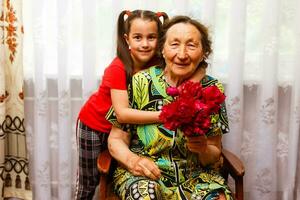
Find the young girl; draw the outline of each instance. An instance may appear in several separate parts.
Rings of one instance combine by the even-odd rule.
[[[169,17],[163,12],[156,13],[145,10],[136,10],[134,11],[122,11],[119,16],[118,20],[117,43],[117,56],[105,70],[100,87],[97,92],[92,95],[81,109],[78,119],[77,132],[77,137],[79,157],[79,166],[76,184],[76,199],[92,199],[97,185],[99,184],[99,173],[97,169],[97,158],[100,152],[107,148],[107,138],[111,128],[111,124],[105,119],[105,115],[113,104],[118,121],[122,123],[132,123],[137,124],[154,123],[159,121],[159,112],[140,111],[129,108],[127,89],[127,80],[130,80],[132,75],[137,72],[153,65],[158,64],[159,60],[157,49],[158,38],[160,38],[162,24],[159,18],[163,17],[164,21]]]

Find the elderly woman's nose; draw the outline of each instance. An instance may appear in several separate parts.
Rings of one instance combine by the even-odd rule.
[[[187,58],[186,46],[185,48],[185,46],[181,46],[178,50],[177,54],[178,58],[183,59]]]

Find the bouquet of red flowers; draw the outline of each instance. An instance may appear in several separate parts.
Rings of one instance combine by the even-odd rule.
[[[171,130],[175,130],[179,128],[183,131],[186,136],[191,136],[195,134],[205,135],[209,129],[211,125],[211,115],[218,113],[221,106],[225,99],[225,95],[221,92],[217,86],[210,86],[203,88],[200,82],[186,81],[177,88],[175,87],[171,87],[167,88],[167,94],[174,97],[175,99],[174,101],[168,104],[163,106],[162,111],[159,117],[162,122],[163,122],[165,127]]]

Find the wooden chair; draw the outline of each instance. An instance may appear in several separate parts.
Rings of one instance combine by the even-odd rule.
[[[235,190],[234,196],[236,200],[243,200],[243,178],[245,171],[243,164],[239,158],[228,150],[223,149],[222,153],[224,160],[224,164],[222,168],[221,172],[224,178],[227,180],[229,175],[234,179],[235,183]],[[110,184],[111,184],[110,178],[111,180],[110,173],[111,167],[110,167],[113,161],[111,155],[110,155],[108,150],[103,151],[98,158],[98,168],[101,173],[99,189],[99,199],[102,200],[119,200],[119,198],[112,192]]]

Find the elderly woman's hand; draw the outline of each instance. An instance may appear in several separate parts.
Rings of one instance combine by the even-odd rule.
[[[161,174],[159,169],[157,165],[151,160],[147,158],[138,156],[139,155],[132,155],[130,159],[128,161],[128,165],[126,166],[129,172],[136,176],[144,176],[149,178],[153,180],[156,180],[160,178]]]
[[[207,137],[198,135],[200,136],[187,137],[187,141],[186,143],[187,147],[191,152],[199,154],[198,155],[198,156],[200,163],[204,166],[211,164],[213,164],[219,161],[221,156],[221,140],[222,136],[218,135],[219,136],[211,136]]]
[[[208,144],[207,141],[207,140],[206,136],[202,135],[198,135],[200,136],[195,136],[187,137],[187,143],[186,143],[188,148],[191,152],[198,153],[205,152]]]
[[[130,139],[130,135],[122,130],[114,126],[113,126],[111,130],[110,134],[108,138],[108,148],[112,156],[131,173],[136,176],[143,176],[148,177],[151,179],[155,180],[159,179],[159,178],[161,174],[159,169],[157,165],[151,160],[147,158],[138,156],[138,155],[131,151],[130,151],[129,147]]]

